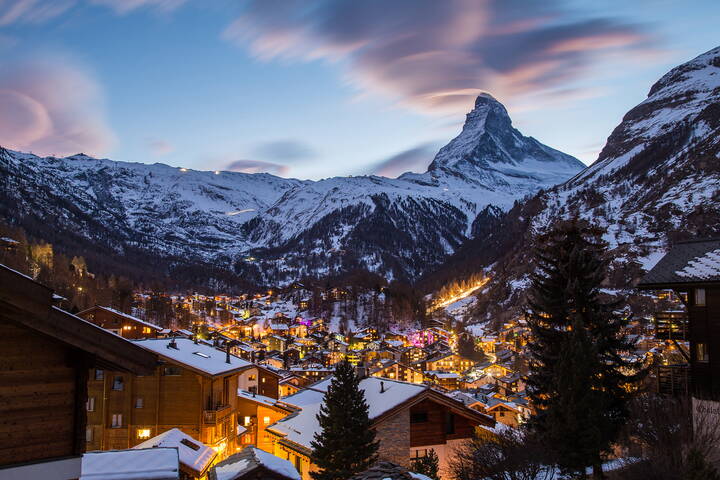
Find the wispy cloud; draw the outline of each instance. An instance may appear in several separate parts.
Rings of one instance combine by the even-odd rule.
[[[299,140],[289,139],[282,139],[262,143],[255,145],[251,150],[251,156],[263,159],[264,160],[286,162],[308,160],[316,157],[317,153],[313,147],[306,143]]]
[[[175,148],[171,143],[163,139],[157,138],[147,138],[145,143],[147,148],[155,155],[160,156],[166,155],[173,152]]]
[[[137,9],[144,8],[152,8],[164,12],[169,12],[177,8],[186,3],[186,0],[89,0],[94,4],[107,6],[111,8],[121,15]]]
[[[114,136],[105,118],[101,89],[91,76],[78,67],[65,62],[19,63],[8,62],[0,65],[0,144],[7,147],[47,155],[67,155],[81,152],[97,155],[105,153],[114,141]]]
[[[233,171],[247,173],[261,173],[263,172],[281,176],[285,176],[289,173],[290,169],[287,165],[283,165],[277,163],[244,159],[229,162],[222,170]]]
[[[15,23],[42,23],[58,16],[65,12],[75,5],[75,0],[55,0],[51,1],[43,0],[5,0],[0,2],[0,26],[3,26]]]
[[[452,113],[464,111],[480,91],[490,91],[502,98],[558,88],[587,75],[589,63],[619,49],[629,55],[642,55],[650,46],[651,35],[642,27],[610,18],[583,18],[561,0],[536,1],[520,0],[393,0],[368,0],[349,2],[326,0],[302,1],[272,0],[251,0],[243,14],[226,28],[224,38],[247,47],[260,58],[346,60],[348,80],[361,90],[384,94],[397,99],[400,104],[429,112]]]
[[[370,173],[376,175],[394,178],[408,171],[420,173],[426,171],[438,150],[439,145],[435,143],[425,143],[396,154],[388,158],[381,161],[372,169]]]

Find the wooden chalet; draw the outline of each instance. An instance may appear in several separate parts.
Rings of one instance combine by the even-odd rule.
[[[239,453],[233,455],[214,466],[211,470],[208,477],[209,480],[301,480],[300,475],[294,465],[285,459],[277,457],[269,453],[253,447],[247,447]]]
[[[156,338],[159,336],[163,329],[158,326],[117,310],[108,307],[100,306],[95,306],[78,313],[78,316],[116,334],[129,339]]]
[[[136,340],[133,344],[155,355],[160,362],[157,368],[142,377],[108,369],[93,369],[88,384],[89,395],[87,405],[88,424],[87,449],[104,450],[130,448],[166,431],[176,428],[214,449],[223,457],[233,452],[240,444],[238,434],[242,419],[238,414],[239,402],[237,393],[239,389],[252,390],[277,397],[278,374],[230,354],[229,348],[223,351],[206,343],[183,338]]]
[[[458,354],[449,352],[430,357],[424,362],[424,370],[433,371],[438,371],[462,373],[468,370],[474,366],[476,362],[469,358],[464,357]]]
[[[494,426],[495,422],[491,417],[469,408],[460,402],[426,386],[373,377],[361,379],[360,387],[364,392],[369,408],[369,416],[380,444],[379,455],[381,459],[408,466],[412,458],[425,456],[433,448],[438,455],[441,470],[445,468],[452,451],[456,446],[473,436],[478,426]],[[309,480],[311,471],[315,469],[310,460],[310,443],[319,427],[316,414],[322,403],[331,379],[326,379],[282,400],[298,409],[294,413],[269,426],[267,430],[273,436],[274,454],[282,458],[286,458],[299,467],[303,480]]]
[[[658,375],[659,391],[669,393],[682,393],[689,387],[696,404],[711,401],[714,405],[705,410],[718,412],[720,396],[720,317],[720,240],[700,240],[678,243],[648,272],[638,285],[640,289],[672,290],[685,305],[687,312],[658,312],[655,316],[656,338],[670,340],[676,343],[677,348],[684,353],[689,365],[689,386],[688,384],[688,365],[668,365],[659,367]],[[690,351],[686,353],[678,341],[689,341]]]
[[[0,478],[24,478],[67,479],[80,477],[81,454],[86,450],[86,410],[88,370],[93,367],[118,371],[126,375],[151,373],[156,364],[156,356],[124,339],[54,306],[52,290],[15,271],[0,264],[0,400]]]
[[[382,365],[370,371],[370,375],[376,377],[380,377],[403,381],[411,383],[422,384],[426,379],[425,374],[421,371],[395,361],[391,361],[387,362],[381,362]]]

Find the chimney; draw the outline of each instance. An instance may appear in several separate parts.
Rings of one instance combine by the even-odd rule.
[[[176,341],[174,336],[171,338],[171,342],[167,345],[167,348],[172,348],[177,350],[178,348]]]
[[[380,384],[380,393],[384,393],[385,391],[384,381],[381,381]]]
[[[231,362],[230,357],[230,342],[226,342],[226,346],[225,344],[226,350],[226,358],[225,362],[228,364],[232,363]]]

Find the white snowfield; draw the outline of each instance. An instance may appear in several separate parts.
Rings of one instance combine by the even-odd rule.
[[[170,447],[160,448],[137,448],[126,450],[116,450],[84,453],[81,462],[81,480],[177,480],[179,476],[179,462],[178,449]]]

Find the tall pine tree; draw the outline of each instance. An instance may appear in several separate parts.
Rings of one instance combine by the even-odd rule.
[[[415,473],[418,473],[426,476],[434,480],[439,480],[439,459],[434,449],[430,449],[426,456],[411,460],[410,470]]]
[[[376,455],[379,445],[375,440],[375,432],[369,428],[371,424],[368,415],[368,407],[363,392],[359,388],[360,379],[356,375],[353,367],[347,360],[337,364],[334,376],[324,398],[324,402],[317,416],[322,431],[316,433],[312,444],[312,461],[320,470],[310,473],[315,480],[344,480],[369,468],[377,459]]]
[[[530,419],[529,426],[548,448],[550,460],[566,472],[579,473],[584,477],[586,467],[592,466],[595,478],[602,478],[602,456],[609,451],[628,415],[626,404],[630,395],[628,386],[644,373],[636,364],[625,359],[622,354],[633,349],[621,334],[629,319],[615,313],[620,302],[603,302],[600,298],[600,288],[608,270],[607,245],[602,240],[602,231],[582,221],[572,220],[560,223],[547,233],[539,237],[535,255],[536,270],[531,276],[529,325],[534,339],[529,345],[531,353],[529,384],[531,396],[538,413]]]

